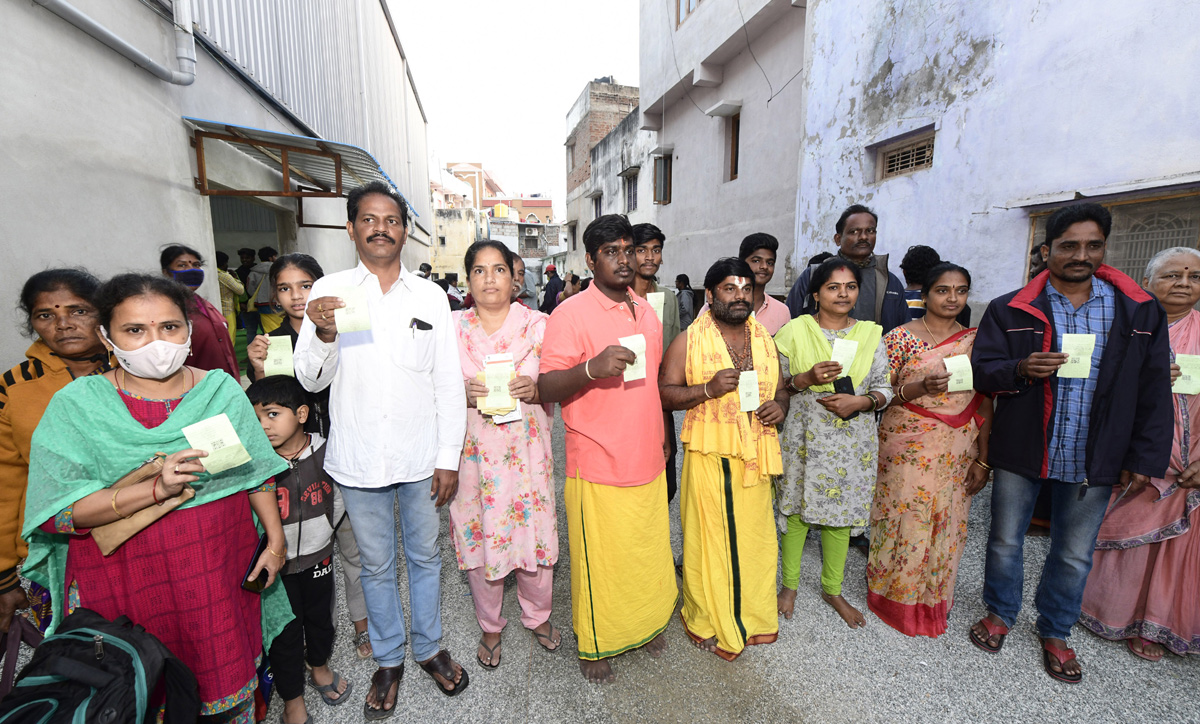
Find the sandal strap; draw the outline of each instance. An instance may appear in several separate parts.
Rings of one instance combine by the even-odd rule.
[[[1077,658],[1073,648],[1062,649],[1053,644],[1048,641],[1043,641],[1043,649],[1055,657],[1061,665]]]
[[[418,662],[418,665],[427,673],[431,675],[436,674],[440,675],[453,685],[455,674],[452,665],[452,660],[448,652],[444,649],[439,651],[437,655],[424,662]]]
[[[363,631],[355,634],[355,636],[353,640],[356,647],[360,646],[366,643],[370,643],[370,637],[368,631]]]
[[[1003,624],[994,624],[989,616],[985,616],[980,620],[980,624],[988,631],[989,638],[992,636],[1007,635],[1010,631],[1009,627]]]
[[[397,684],[402,680],[404,665],[402,664],[396,667],[380,667],[372,676],[372,685],[376,690],[376,695],[385,701],[393,683]]]

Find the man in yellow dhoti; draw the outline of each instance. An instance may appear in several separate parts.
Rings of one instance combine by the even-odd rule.
[[[678,598],[670,542],[666,488],[664,422],[658,387],[658,372],[662,356],[662,326],[650,304],[632,290],[636,255],[632,228],[624,217],[613,214],[595,219],[583,233],[587,264],[595,276],[590,288],[565,300],[552,314],[544,334],[538,390],[541,403],[561,402],[566,436],[566,482],[563,500],[568,522],[573,623],[582,673],[589,682],[600,683],[615,679],[608,659],[643,645],[651,656],[658,657],[667,646],[663,634]]]
[[[790,403],[783,386],[775,343],[766,328],[751,316],[755,277],[749,266],[740,259],[728,258],[717,261],[705,276],[708,309],[667,350],[658,382],[664,409],[688,409],[680,435],[685,449],[680,503],[684,542],[682,620],[694,644],[727,660],[735,659],[747,645],[774,643],[778,630],[775,584],[778,551],[772,512],[771,476],[782,473],[782,461],[776,425],[784,420]]]

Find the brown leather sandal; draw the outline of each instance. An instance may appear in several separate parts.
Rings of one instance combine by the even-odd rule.
[[[453,661],[446,650],[441,650],[432,658],[418,664],[434,681],[440,691],[447,696],[455,696],[468,687],[469,679],[467,669],[461,669],[461,679],[455,684],[455,672],[453,666]],[[435,675],[441,675],[454,688],[445,688]]]
[[[380,700],[380,709],[373,708],[365,700],[363,714],[366,721],[376,721],[390,718],[395,712],[398,695],[398,687],[403,677],[404,669],[404,663],[396,667],[380,667],[372,677],[370,689],[375,691],[377,696]],[[390,708],[385,708],[388,696],[395,685],[395,694]]]

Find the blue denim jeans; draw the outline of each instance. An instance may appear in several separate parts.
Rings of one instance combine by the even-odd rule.
[[[1084,589],[1091,568],[1094,546],[1111,494],[1111,486],[1091,486],[1080,500],[1081,485],[1041,479],[1032,479],[996,468],[991,500],[991,526],[987,546],[983,600],[988,610],[998,616],[1009,627],[1013,626],[1021,607],[1024,578],[1023,551],[1024,538],[1042,485],[1049,485],[1051,493],[1050,548],[1036,592],[1035,603],[1038,612],[1037,627],[1042,637],[1065,639],[1079,617]]]
[[[430,497],[431,479],[398,484],[375,489],[340,486],[347,514],[352,522],[362,566],[361,578],[368,616],[368,628],[376,662],[381,667],[398,666],[404,662],[406,641],[404,613],[397,584],[397,541],[394,512],[397,500],[399,504],[401,531],[408,578],[413,656],[418,662],[437,655],[442,634],[440,604],[440,577],[441,561],[438,544],[439,518],[434,502]]]

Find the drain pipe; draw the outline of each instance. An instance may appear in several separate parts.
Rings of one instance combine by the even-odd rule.
[[[33,0],[44,7],[162,80],[177,85],[189,85],[194,82],[196,58],[194,37],[192,33],[192,19],[191,0],[173,0],[176,54],[178,70],[172,70],[158,63],[102,25],[63,0]]]

